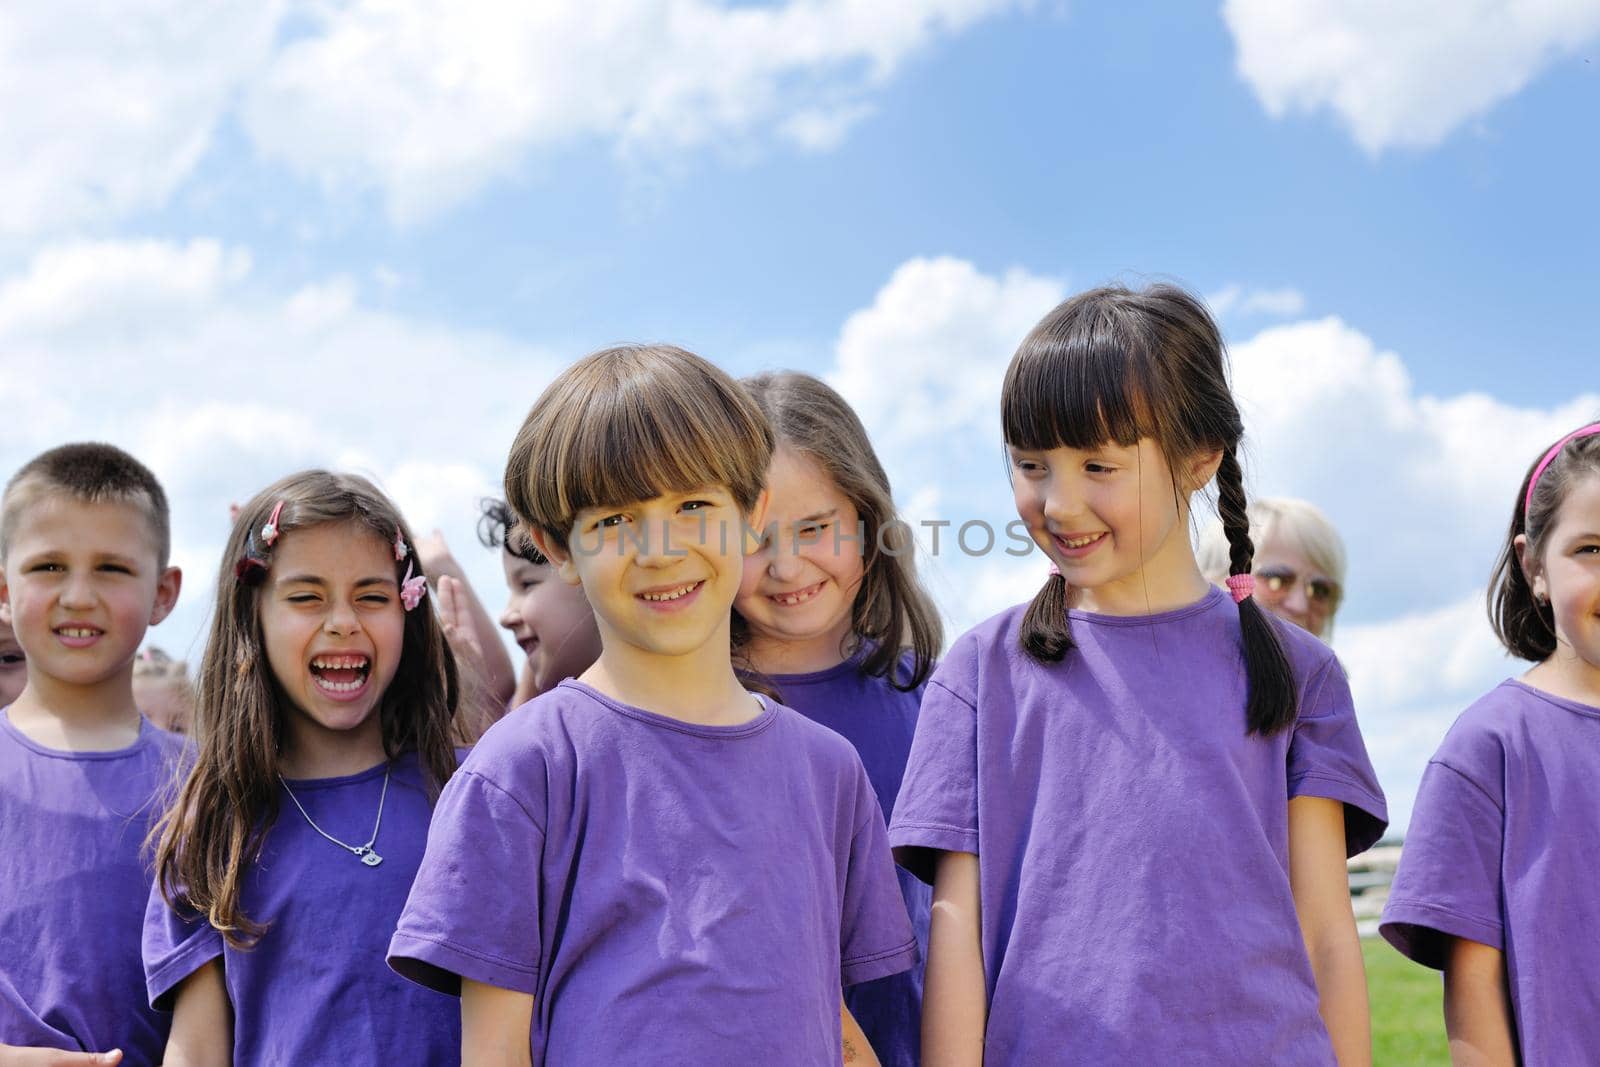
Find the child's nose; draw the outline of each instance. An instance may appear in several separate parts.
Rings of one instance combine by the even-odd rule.
[[[59,595],[62,606],[71,608],[92,606],[95,600],[95,595],[90,575],[78,572],[70,572]]]
[[[347,635],[356,632],[360,627],[359,619],[351,606],[335,604],[330,610],[325,619],[324,627],[329,633],[339,635]]]

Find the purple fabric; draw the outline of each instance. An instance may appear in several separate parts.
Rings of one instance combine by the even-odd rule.
[[[272,925],[254,947],[241,951],[228,947],[209,924],[183,921],[152,889],[144,924],[144,958],[149,1002],[170,1012],[175,988],[204,964],[221,956],[234,1015],[234,1064],[438,1064],[459,1062],[459,1006],[455,1000],[399,979],[385,964],[384,952],[423,854],[431,809],[416,756],[409,754],[397,759],[384,802],[381,828],[374,848],[384,861],[374,868],[316,834],[280,785],[280,810],[259,859],[247,876],[242,899],[246,915]],[[356,775],[288,783],[316,824],[340,840],[359,846],[371,836],[385,777],[383,765]]]
[[[908,693],[897,690],[884,679],[862,674],[857,656],[830,669],[813,673],[769,676],[786,705],[848,739],[860,757],[884,814],[889,815],[900,787],[914,732],[924,685]],[[922,968],[920,964],[908,971],[852,986],[846,991],[845,1001],[884,1067],[915,1067],[919,1063]],[[897,877],[919,947],[919,960],[925,959],[931,898],[931,888],[903,868],[897,868]]]
[[[1288,799],[1301,795],[1335,798],[1346,804],[1347,848],[1359,852],[1381,836],[1387,811],[1359,732],[1342,668],[1326,646],[1287,623],[1278,628],[1299,680],[1301,715],[1294,727],[1267,739],[1245,733],[1246,687],[1237,607],[1216,589],[1194,605],[1144,618],[1071,613],[1075,648],[1058,664],[1037,664],[1018,647],[1021,605],[989,620],[958,640],[928,686],[890,837],[903,864],[930,880],[937,850],[971,852],[979,855],[983,952],[990,1003],[985,1062],[991,1065],[1057,1063],[1334,1063],[1288,880]]]
[[[421,871],[389,951],[392,966],[421,983],[455,992],[462,977],[535,996],[530,1046],[534,1063],[838,1063],[840,986],[879,978],[911,967],[916,948],[894,877],[881,813],[859,760],[843,738],[770,701],[752,722],[732,727],[696,726],[612,701],[583,684],[569,680],[507,716],[489,730],[440,798]]]
[[[49,1045],[69,1050],[100,1051],[121,1047],[127,1067],[159,1063],[169,1021],[144,1003],[139,957],[139,928],[151,875],[140,857],[143,840],[156,816],[182,741],[142,719],[137,742],[118,751],[77,753],[49,749],[26,738],[0,710],[0,974],[7,988],[0,991],[0,1043]]]
[[[1412,960],[1442,969],[1451,939],[1460,936],[1504,951],[1522,1063],[1530,1065],[1590,1063],[1600,1043],[1600,956],[1595,937],[1600,928],[1600,896],[1595,890],[1600,842],[1596,783],[1600,781],[1600,708],[1548,695],[1517,681],[1506,681],[1468,708],[1451,729],[1424,773],[1397,874],[1383,915],[1382,934]]]

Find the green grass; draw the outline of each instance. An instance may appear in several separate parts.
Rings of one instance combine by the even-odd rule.
[[[1371,1010],[1375,1067],[1450,1067],[1442,1014],[1442,987],[1439,973],[1411,962],[1381,939],[1373,937],[1362,942],[1369,987]]]

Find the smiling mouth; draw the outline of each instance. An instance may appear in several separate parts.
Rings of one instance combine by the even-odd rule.
[[[310,663],[311,672],[319,688],[334,694],[348,694],[360,690],[366,683],[370,673],[371,658],[361,654],[318,655]]]
[[[62,637],[77,639],[86,639],[100,636],[103,632],[98,628],[74,625],[68,625],[55,628],[53,632]]]
[[[769,594],[767,598],[776,604],[783,606],[794,606],[808,602],[820,594],[826,584],[826,579],[798,590],[783,593]]]
[[[655,603],[662,603],[676,601],[694,592],[702,585],[704,581],[695,581],[676,587],[664,590],[637,594],[641,599]]]

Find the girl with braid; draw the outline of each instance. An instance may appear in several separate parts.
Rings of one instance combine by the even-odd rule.
[[[1021,343],[1003,382],[1002,419],[1016,509],[1053,566],[1034,602],[1007,610],[958,639],[929,682],[890,832],[898,861],[934,887],[921,1048],[924,1065],[1061,1063],[1370,1063],[1369,1023],[1362,959],[1348,895],[1345,859],[1379,839],[1388,818],[1338,661],[1321,641],[1263,611],[1251,595],[1252,548],[1238,451],[1243,429],[1227,380],[1223,340],[1205,308],[1185,291],[1161,284],[1138,292],[1113,287],[1080,294],[1051,311]],[[1205,581],[1190,545],[1191,497],[1214,479],[1232,555],[1226,591]]]

